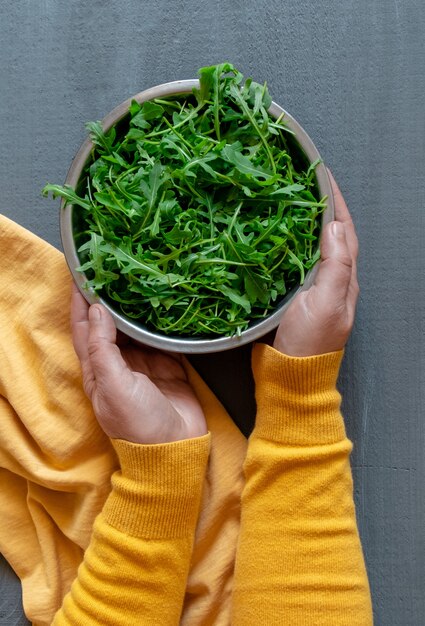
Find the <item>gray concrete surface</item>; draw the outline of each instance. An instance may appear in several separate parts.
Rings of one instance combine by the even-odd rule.
[[[0,211],[59,247],[57,203],[41,199],[40,190],[46,182],[63,182],[71,159],[85,136],[84,121],[98,119],[127,97],[151,85],[174,79],[193,77],[198,67],[227,59],[259,81],[267,79],[273,98],[290,111],[309,132],[344,191],[358,229],[361,251],[359,270],[362,290],[356,325],[348,347],[340,381],[348,430],[356,446],[352,458],[358,519],[371,583],[376,626],[423,626],[425,622],[425,380],[424,178],[425,160],[425,6],[422,0],[268,0],[200,1],[190,0],[100,0],[63,2],[56,0],[1,0],[0,11]],[[1,564],[0,626],[21,625],[19,586]],[[230,381],[237,391],[233,394],[203,363],[199,363],[240,421],[244,419],[237,406],[243,406],[249,419],[252,403],[245,394],[246,376]],[[245,404],[232,401],[239,394]]]

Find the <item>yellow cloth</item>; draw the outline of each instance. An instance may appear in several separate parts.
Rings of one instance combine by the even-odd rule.
[[[82,388],[80,368],[71,343],[69,326],[70,276],[62,254],[48,244],[4,217],[0,216],[0,507],[3,515],[0,530],[0,549],[22,581],[24,611],[35,626],[50,624],[74,578],[90,539],[94,521],[109,494],[111,474],[118,468],[116,454],[110,442],[98,426]],[[229,624],[231,590],[240,514],[240,495],[243,485],[242,466],[248,444],[222,406],[188,363],[189,376],[205,412],[214,443],[210,454],[181,622],[185,626],[215,624],[219,626]]]
[[[79,367],[71,346],[68,326],[69,276],[59,253],[5,219],[0,221],[0,347],[1,351],[0,458],[1,476],[0,503],[7,522],[0,527],[0,547],[22,580],[25,610],[36,625],[49,624],[57,607],[55,626],[160,625],[214,625],[371,626],[372,620],[369,590],[354,513],[349,455],[351,449],[339,410],[340,398],[335,386],[341,355],[337,353],[301,359],[287,357],[262,344],[252,351],[257,403],[256,425],[248,445],[209,390],[188,365],[189,375],[205,411],[211,435],[171,444],[148,446],[107,440],[98,427],[81,390]],[[70,593],[64,598],[87,548]],[[239,502],[242,495],[242,513],[240,521]]]

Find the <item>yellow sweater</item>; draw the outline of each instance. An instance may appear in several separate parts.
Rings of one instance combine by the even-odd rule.
[[[0,505],[4,514],[0,532],[0,548],[21,578],[25,611],[36,626],[49,624],[57,608],[54,624],[225,625],[231,624],[369,626],[372,622],[369,591],[355,520],[349,459],[351,445],[345,436],[335,385],[341,354],[301,359],[288,358],[261,344],[254,348],[253,363],[258,411],[255,429],[247,445],[222,407],[188,364],[188,373],[206,413],[210,436],[166,445],[144,446],[121,441],[109,442],[99,430],[81,388],[78,364],[70,346],[68,325],[69,279],[62,255],[4,218],[0,218],[0,359]],[[71,592],[63,600],[86,550]],[[109,475],[119,465],[121,469],[114,474],[110,496]]]
[[[256,345],[253,356],[258,408],[256,426],[250,440],[245,466],[246,484],[242,494],[242,516],[232,603],[232,624],[363,626],[371,624],[371,611],[367,581],[355,520],[349,459],[350,448],[339,411],[339,396],[335,388],[340,358],[337,353],[305,359],[289,358],[264,345]],[[201,438],[166,445],[144,446],[116,440],[114,444],[122,469],[114,475],[112,492],[95,524],[93,537],[76,580],[54,622],[57,626],[134,624],[177,625],[181,615],[209,446],[209,435]]]

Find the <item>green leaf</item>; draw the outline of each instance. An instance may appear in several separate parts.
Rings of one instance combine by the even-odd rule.
[[[263,168],[264,167],[254,166],[250,159],[242,154],[238,148],[237,143],[232,145],[226,145],[221,152],[222,158],[235,166],[238,171],[247,176],[267,180],[274,179],[273,174]]]
[[[145,137],[146,133],[142,130],[139,128],[131,128],[127,133],[125,138],[127,142],[128,141],[132,140],[137,141],[142,141]],[[146,128],[150,127],[147,123]]]
[[[241,295],[235,290],[229,287],[222,285],[221,288],[223,294],[229,297],[230,300],[235,303],[242,307],[248,314],[251,312],[251,304],[249,300],[245,295]]]
[[[252,274],[247,272],[244,277],[244,284],[245,290],[251,302],[254,304],[258,301],[263,302],[267,299],[267,292],[262,283]]]
[[[288,255],[290,258],[292,262],[292,264],[298,268],[300,272],[300,284],[303,284],[305,279],[305,270],[303,265],[300,259],[288,248],[287,251]]]
[[[199,95],[202,103],[213,97],[213,91],[217,88],[221,75],[230,72],[237,73],[237,71],[231,63],[224,63],[222,64],[200,68],[198,71],[198,75],[200,83]]]
[[[274,172],[276,167],[275,164],[272,151],[268,142],[266,136],[260,127],[256,119],[254,113],[250,109],[248,105],[244,99],[239,89],[236,85],[230,85],[230,93],[234,99],[236,103],[240,106],[244,114],[250,122],[261,140],[265,148],[268,158],[270,164]]]
[[[216,68],[215,66],[208,66],[210,67],[205,67],[198,70],[199,82],[200,80],[199,99],[200,103],[203,103],[210,98],[212,91],[214,79],[214,75]]]
[[[153,207],[157,198],[157,195],[160,188],[168,178],[167,174],[165,173],[165,169],[160,162],[155,162],[149,174],[148,182],[144,180],[141,180],[139,185],[148,203],[148,207],[151,208]]]
[[[67,185],[62,186],[50,184],[46,184],[42,191],[43,196],[47,197],[50,191],[53,198],[60,197],[65,200],[65,205],[71,204],[80,206],[86,210],[90,211],[92,207],[91,203],[77,195],[75,191],[71,186]]]
[[[164,112],[164,108],[160,105],[154,102],[147,101],[142,104],[142,110],[144,114],[146,120],[152,120],[156,119],[161,118]]]
[[[253,81],[249,85],[249,96],[248,101],[253,108],[254,115],[258,114],[262,106],[266,110],[271,106],[272,100],[269,94],[266,84],[262,85]]]
[[[217,179],[217,175],[215,171],[207,162],[215,161],[218,157],[218,155],[214,153],[210,153],[202,157],[196,157],[189,161],[185,166],[184,170],[186,173],[191,169],[195,167],[200,167],[209,174],[215,180]]]
[[[101,242],[99,248],[101,253],[107,253],[113,256],[121,268],[121,273],[126,274],[130,272],[142,273],[160,282],[169,284],[171,282],[181,280],[183,277],[173,274],[165,274],[159,271],[155,265],[139,260],[125,243],[119,247],[107,242]]]
[[[128,164],[117,152],[113,152],[112,156],[110,155],[104,155],[103,157],[103,161],[105,161],[113,163],[118,165],[124,168],[124,169],[128,169]]]
[[[322,162],[323,161],[319,158],[312,163],[310,165],[305,176],[310,177],[310,175],[316,168],[318,164]]]
[[[102,287],[112,281],[116,280],[119,276],[118,274],[107,269],[104,265],[104,254],[102,254],[101,247],[104,238],[92,232],[89,240],[78,249],[78,253],[87,253],[89,258],[87,262],[77,268],[77,271],[82,272],[87,272],[92,273],[92,277],[87,282],[86,287],[98,291],[102,289]]]
[[[88,122],[86,125],[87,130],[90,132],[90,137],[93,143],[103,149],[107,152],[110,153],[113,144],[115,140],[116,134],[115,128],[112,128],[109,132],[105,133],[101,121],[95,122]]]
[[[131,125],[138,128],[145,129],[151,127],[151,121],[162,117],[164,110],[162,106],[153,102],[148,101],[143,103],[140,109],[131,119]]]
[[[129,109],[130,116],[133,118],[134,117],[135,117],[140,110],[141,108],[141,104],[140,104],[135,100],[133,99],[131,102]]]

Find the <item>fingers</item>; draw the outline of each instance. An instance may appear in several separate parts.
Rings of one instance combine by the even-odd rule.
[[[106,387],[119,376],[129,371],[119,349],[116,344],[116,329],[112,318],[108,312],[103,306],[96,304],[90,307],[74,283],[72,292],[71,307],[71,322],[73,345],[81,364],[84,389],[91,399],[97,382]]]
[[[321,263],[314,284],[316,295],[319,294],[321,305],[326,307],[341,308],[345,306],[347,295],[349,291],[352,274],[353,260],[348,245],[344,225],[337,221],[334,221],[327,225],[322,234],[321,249],[322,262]]]
[[[122,376],[130,373],[118,347],[116,344],[116,329],[112,318],[108,311],[100,304],[95,304],[90,307],[88,315],[89,323],[89,332],[88,337],[87,350],[94,379],[97,385],[101,385],[105,390],[109,386],[117,382]]]
[[[343,223],[346,233],[347,242],[353,259],[356,260],[358,255],[358,242],[353,222],[346,203],[338,186],[330,170],[328,168],[327,170],[331,183],[335,206],[335,216],[336,220]]]
[[[348,208],[342,195],[342,193],[333,176],[332,172],[327,168],[327,170],[330,180],[335,203],[335,216],[338,221],[343,222],[352,221]]]
[[[335,204],[335,218],[344,225],[346,238],[348,246],[352,259],[352,267],[351,278],[348,291],[347,303],[350,308],[354,312],[356,306],[359,290],[357,274],[358,240],[353,222],[347,206],[340,190],[330,170],[328,169],[328,174],[330,178]]]
[[[89,305],[79,291],[74,282],[72,286],[71,307],[71,324],[73,341],[75,350],[78,356],[81,360],[87,356],[87,345],[89,330],[88,311]]]
[[[93,373],[88,352],[89,324],[88,314],[89,306],[74,282],[72,286],[71,309],[71,322],[72,338],[75,351],[80,361],[83,377],[84,386],[86,390],[91,387],[94,379]]]

